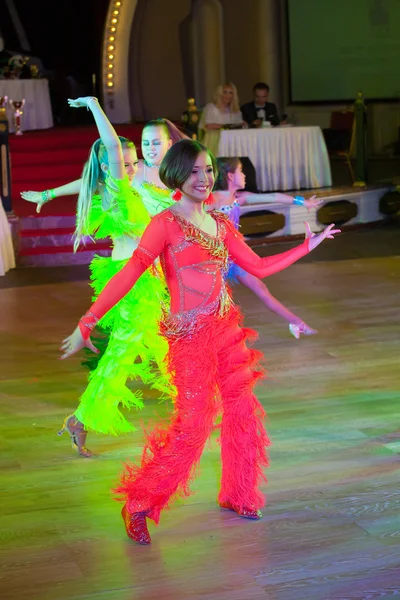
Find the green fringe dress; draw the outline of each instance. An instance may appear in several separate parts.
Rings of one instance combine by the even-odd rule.
[[[133,391],[126,386],[127,380],[141,381],[152,388],[159,390],[161,398],[173,394],[173,388],[170,384],[164,361],[168,349],[167,343],[159,334],[159,322],[163,310],[167,309],[169,300],[168,292],[159,266],[155,265],[142,275],[133,289],[98,322],[104,339],[93,338],[95,345],[102,347],[100,355],[91,354],[85,365],[91,369],[88,384],[80,399],[80,404],[74,415],[84,424],[85,429],[107,434],[118,435],[135,429],[121,412],[120,407],[141,409],[143,405],[143,392],[139,388]],[[86,233],[96,239],[110,238],[114,241],[119,237],[128,235],[135,238],[138,244],[141,236],[148,223],[153,210],[147,210],[138,192],[130,187],[128,178],[117,180],[108,175],[104,197],[108,202],[109,209],[103,209],[101,195],[93,196],[88,228]],[[109,281],[130,260],[114,260],[110,257],[94,256],[90,266],[94,300]],[[159,212],[167,207],[154,200],[154,195],[150,208],[160,204]],[[170,198],[168,206],[173,202]]]

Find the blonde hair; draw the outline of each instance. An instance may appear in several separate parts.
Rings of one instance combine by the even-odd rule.
[[[169,120],[165,118],[159,118],[157,119],[148,121],[143,127],[143,131],[149,127],[159,127],[165,131],[169,139],[171,139],[173,144],[182,139],[189,139],[187,135],[186,135],[173,123]]]
[[[74,246],[74,252],[77,251],[85,236],[88,235],[90,218],[90,213],[92,202],[92,198],[95,193],[101,192],[106,178],[106,174],[101,167],[102,163],[108,166],[108,154],[106,148],[101,139],[98,139],[92,146],[90,150],[88,159],[84,166],[81,178],[82,180],[79,194],[77,204],[76,227],[73,236]],[[135,144],[126,138],[118,136],[123,149],[130,148],[136,149]]]
[[[220,109],[223,107],[222,102],[222,96],[224,88],[232,88],[233,94],[232,101],[230,105],[230,112],[240,112],[240,105],[236,86],[233,83],[229,82],[218,86],[214,93],[213,101],[216,106]]]

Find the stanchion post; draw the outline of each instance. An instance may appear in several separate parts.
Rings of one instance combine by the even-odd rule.
[[[0,192],[3,205],[6,212],[11,214],[12,210],[11,179],[10,170],[9,136],[9,126],[6,114],[6,108],[3,106],[7,104],[7,97],[1,97],[0,100]]]
[[[366,142],[367,124],[367,109],[364,100],[363,92],[358,92],[354,105],[354,110],[356,134],[356,158],[355,179],[354,186],[358,187],[362,187],[366,186],[367,178],[367,146]]]

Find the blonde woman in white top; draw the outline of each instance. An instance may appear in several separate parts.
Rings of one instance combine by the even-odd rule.
[[[221,129],[227,126],[244,126],[243,118],[240,109],[239,101],[236,86],[232,83],[227,83],[222,85],[218,86],[214,94],[213,102],[209,103],[204,107],[200,121],[199,128],[202,133],[201,141],[214,155],[218,156],[218,148]]]

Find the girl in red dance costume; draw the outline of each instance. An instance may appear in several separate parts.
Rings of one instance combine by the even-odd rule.
[[[141,275],[160,257],[171,298],[170,313],[164,314],[160,325],[161,333],[168,341],[167,364],[177,391],[173,413],[166,429],[159,427],[149,435],[140,466],[127,464],[115,493],[124,503],[122,514],[128,536],[140,544],[149,544],[151,540],[147,527],[147,517],[158,523],[161,513],[176,495],[186,496],[190,494],[189,484],[218,412],[222,411],[221,439],[222,477],[218,501],[221,508],[233,511],[245,518],[258,519],[265,500],[259,488],[267,461],[266,447],[270,444],[263,423],[264,411],[253,392],[254,384],[264,374],[259,364],[261,353],[248,348],[247,343],[256,337],[255,332],[241,326],[242,315],[233,302],[224,277],[230,258],[249,273],[262,278],[282,270],[311,251],[325,239],[339,232],[333,224],[317,235],[311,234],[296,248],[271,257],[259,258],[247,245],[227,217],[219,212],[206,212],[205,204],[213,188],[217,169],[215,159],[202,144],[191,140],[181,140],[169,149],[160,167],[160,178],[167,188],[176,190],[175,198],[181,197],[180,201],[153,218],[127,265],[110,281],[90,309],[81,319],[73,334],[63,341],[61,358],[65,359],[85,347],[91,347],[90,333],[100,318],[132,289]],[[122,165],[120,177],[124,176]]]

